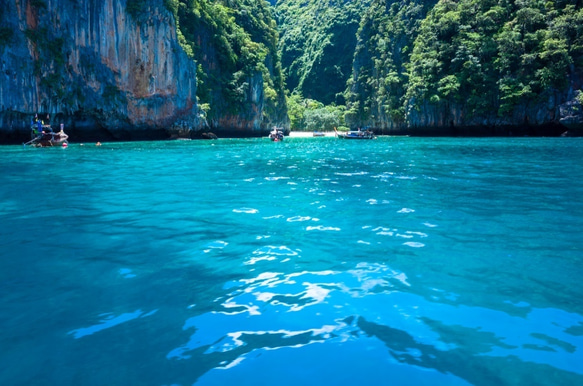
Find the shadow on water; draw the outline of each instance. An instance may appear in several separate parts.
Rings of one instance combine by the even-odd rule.
[[[362,144],[331,140],[292,140],[279,144],[259,140],[230,140],[199,143],[104,144],[101,148],[50,149],[46,152],[11,149],[0,155],[0,162],[8,171],[0,189],[1,252],[0,273],[2,362],[5,368],[0,377],[3,384],[121,384],[340,384],[352,381],[368,385],[389,379],[396,384],[573,384],[582,383],[583,319],[580,283],[582,209],[580,172],[564,167],[583,156],[580,145],[555,140],[443,139],[382,138]]]
[[[434,331],[439,334],[441,340],[453,348],[446,350],[441,350],[432,345],[421,344],[412,336],[406,332],[386,326],[373,323],[361,318],[357,321],[358,327],[369,336],[373,336],[384,342],[392,356],[401,363],[437,370],[442,373],[453,374],[465,380],[474,385],[506,385],[539,384],[541,379],[545,379],[550,371],[554,373],[554,377],[562,383],[567,384],[577,384],[583,379],[582,375],[557,369],[545,364],[538,364],[522,360],[515,356],[496,357],[487,355],[497,346],[509,350],[518,348],[504,343],[502,337],[497,337],[494,333],[481,331],[478,327],[474,329],[461,326],[448,326],[438,321],[425,318],[421,319]]]
[[[253,279],[245,279],[227,286],[236,289],[224,297],[220,307],[211,312],[195,315],[185,321],[184,329],[192,332],[188,341],[169,351],[166,358],[176,366],[188,367],[188,376],[180,382],[191,382],[201,376],[202,384],[211,384],[231,379],[228,374],[239,374],[244,363],[252,368],[270,362],[276,349],[296,350],[301,353],[295,355],[310,357],[313,350],[320,350],[335,358],[334,351],[350,346],[347,356],[357,362],[369,359],[371,338],[385,344],[385,352],[375,350],[375,357],[411,367],[390,367],[397,379],[403,379],[409,368],[421,368],[457,377],[458,381],[451,380],[455,385],[462,380],[479,385],[539,383],[541,379],[549,380],[549,373],[559,383],[574,384],[582,380],[576,352],[583,347],[583,340],[575,334],[583,323],[583,317],[556,310],[538,310],[527,307],[522,317],[495,310],[464,305],[451,295],[435,289],[429,291],[414,287],[419,284],[402,273],[384,266],[362,264],[348,271],[306,272],[293,274],[263,273]],[[427,373],[425,382],[433,378]],[[526,308],[518,303],[515,308]]]

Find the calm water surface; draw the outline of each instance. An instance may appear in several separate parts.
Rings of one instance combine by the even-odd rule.
[[[72,145],[67,149],[41,149],[0,146],[0,364],[0,385],[343,385],[366,384],[399,385],[583,385],[583,167],[583,140],[562,138],[462,139],[383,138],[374,141],[345,141],[332,138],[291,138],[280,144],[261,139],[105,144],[101,147]]]

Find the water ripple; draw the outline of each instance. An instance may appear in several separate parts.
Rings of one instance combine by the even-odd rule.
[[[2,361],[1,384],[100,384],[105,373],[110,384],[235,384],[239,385],[358,384],[464,384],[583,384],[583,314],[581,285],[583,210],[583,168],[566,167],[583,158],[582,141],[572,138],[463,139],[386,137],[365,143],[325,139],[292,139],[276,145],[264,139],[105,144],[100,148],[72,144],[66,151],[3,146],[0,159],[4,172],[0,192],[0,290]]]
[[[281,261],[283,262],[287,261],[291,257],[298,256],[298,252],[294,251],[289,248],[285,246],[264,246],[252,252],[253,256],[244,262],[244,264],[249,265],[253,265],[261,261],[272,261],[282,257],[286,257],[289,258]]]
[[[236,213],[240,213],[255,214],[259,212],[257,209],[249,208],[239,208],[237,209],[233,209],[233,212]]]
[[[103,330],[108,329],[129,321],[150,316],[156,313],[158,311],[156,309],[146,313],[140,310],[136,310],[136,311],[128,313],[123,313],[119,315],[115,316],[114,314],[107,314],[99,315],[103,317],[98,324],[93,325],[89,327],[85,327],[69,331],[68,334],[73,336],[76,339],[91,335]]]
[[[337,227],[327,226],[309,226],[305,228],[308,231],[315,231],[313,230],[320,231],[340,231],[341,229]]]
[[[264,272],[253,278],[241,280],[229,299],[222,303],[223,311],[201,314],[187,320],[183,329],[196,329],[189,341],[169,352],[167,358],[171,360],[189,359],[194,351],[202,349],[205,355],[218,354],[224,355],[216,368],[232,369],[256,356],[250,357],[250,352],[263,351],[262,357],[277,349],[307,350],[315,343],[335,344],[362,341],[365,346],[368,338],[374,337],[384,344],[389,352],[403,362],[429,369],[440,369],[475,383],[476,379],[461,370],[454,359],[462,353],[473,362],[488,367],[498,367],[498,358],[513,356],[518,358],[514,368],[518,375],[541,370],[534,364],[551,365],[558,369],[583,374],[583,370],[573,362],[571,355],[583,349],[583,336],[567,333],[583,325],[583,316],[565,313],[555,309],[531,309],[525,318],[518,318],[496,310],[452,304],[459,296],[434,288],[426,290],[436,295],[428,298],[418,295],[406,274],[381,264],[362,263],[347,271],[302,272],[287,274],[275,272]],[[360,347],[361,356],[366,352],[365,347]]]

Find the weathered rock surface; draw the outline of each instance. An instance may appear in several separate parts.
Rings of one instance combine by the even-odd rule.
[[[483,29],[480,24],[485,14],[476,7],[466,13],[469,1],[446,2],[414,0],[392,1],[372,0],[371,6],[361,22],[353,65],[353,74],[349,84],[346,122],[351,127],[369,127],[379,134],[414,135],[520,136],[527,135],[550,136],[583,134],[583,99],[579,96],[583,89],[583,70],[577,34],[564,32],[560,21],[549,14],[545,31],[542,24],[537,26],[537,35],[549,30],[548,36],[560,36],[565,47],[564,57],[548,60],[549,53],[539,47],[528,54],[522,52],[523,60],[504,67],[498,66],[510,57],[498,38],[503,29],[498,29],[495,22],[490,29]],[[519,14],[518,8],[506,8],[505,21],[500,26],[514,25]],[[503,81],[505,77],[519,82],[522,94],[510,95]],[[547,71],[557,77],[553,82],[546,82],[530,75]],[[470,30],[477,41],[488,42],[473,52],[472,44],[465,37]],[[513,36],[517,47],[530,44],[518,34]],[[566,7],[562,4],[563,17],[572,18],[574,8]],[[492,5],[483,4],[486,13],[495,9]],[[525,61],[527,55],[532,63]]]
[[[409,101],[409,107],[405,119],[397,122],[390,118],[379,105],[374,105],[372,117],[365,121],[356,122],[358,126],[371,128],[380,134],[395,135],[435,136],[583,136],[583,107],[577,97],[582,84],[573,80],[578,78],[576,74],[571,74],[571,84],[575,86],[566,90],[549,92],[541,102],[517,105],[511,114],[500,118],[496,113],[475,115],[468,112],[465,106],[451,103],[447,104],[433,104],[426,100],[419,103],[414,100]]]
[[[252,111],[232,116],[225,113],[213,122],[207,122],[197,103],[196,63],[184,51],[178,42],[174,16],[166,8],[163,0],[150,0],[145,3],[143,13],[133,16],[126,12],[126,0],[3,0],[0,12],[0,24],[7,33],[0,35],[0,143],[16,143],[29,138],[31,121],[37,112],[44,121],[49,116],[51,125],[56,129],[62,122],[72,141],[105,140],[131,140],[197,137],[196,132],[212,130],[220,136],[222,126],[225,132],[235,131],[240,136],[260,135],[269,129],[262,119],[263,87],[262,78],[253,84]],[[276,118],[286,121],[287,115],[281,114]]]
[[[0,48],[1,71],[0,84],[0,136],[3,142],[21,140],[29,135],[30,121],[36,112],[44,119],[49,113],[51,125],[56,126],[63,122],[71,138],[82,140],[97,139],[151,139],[168,137],[175,126],[202,127],[205,122],[197,117],[195,63],[187,57],[178,43],[173,17],[165,8],[162,0],[149,2],[147,16],[138,21],[126,14],[126,0],[90,0],[70,1],[48,0],[42,1],[14,0],[6,1],[1,17],[2,23],[11,27],[13,34]]]
[[[572,124],[572,133],[576,133],[583,123],[582,114],[565,117],[568,111],[572,112],[577,110],[576,104],[580,106],[574,99],[565,103],[566,93],[556,93],[549,96],[545,103],[516,106],[511,116],[500,117],[493,113],[488,115],[469,115],[462,106],[455,105],[439,106],[426,102],[419,108],[410,108],[405,125],[390,128],[386,131],[400,132],[401,134],[420,135],[487,136],[558,136],[568,131],[567,118]]]

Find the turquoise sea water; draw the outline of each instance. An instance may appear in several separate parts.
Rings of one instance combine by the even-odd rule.
[[[372,141],[348,141],[331,138],[291,138],[281,143],[252,139],[104,144],[100,147],[71,144],[68,149],[40,149],[0,146],[0,356],[2,385],[520,385],[583,385],[583,140],[559,138],[451,139],[385,137]]]

